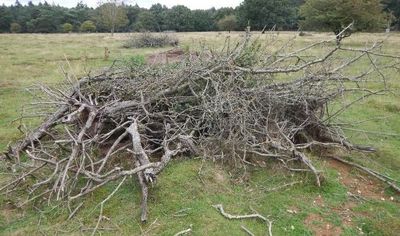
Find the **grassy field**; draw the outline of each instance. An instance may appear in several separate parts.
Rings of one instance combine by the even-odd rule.
[[[244,226],[257,235],[266,235],[266,225],[256,220],[226,220],[211,205],[223,204],[227,212],[234,214],[244,214],[252,212],[252,208],[273,220],[273,235],[398,235],[400,231],[400,197],[386,186],[355,170],[319,156],[313,156],[312,161],[324,172],[325,180],[321,188],[315,187],[312,175],[290,173],[274,161],[266,161],[266,168],[252,168],[237,173],[218,162],[205,161],[200,158],[174,160],[168,168],[160,175],[158,183],[150,190],[149,209],[149,223],[143,224],[139,223],[140,205],[140,189],[133,178],[126,182],[115,196],[105,206],[104,215],[108,218],[102,221],[100,233],[106,235],[172,235],[192,225],[193,235],[246,235],[240,226]],[[128,35],[119,33],[112,37],[108,34],[0,34],[0,150],[4,150],[9,142],[22,136],[18,130],[19,122],[13,122],[20,114],[22,105],[31,99],[24,89],[37,83],[54,84],[63,80],[63,70],[79,77],[111,65],[116,60],[148,55],[169,49],[126,49],[121,46]],[[386,174],[400,182],[400,136],[394,134],[400,134],[400,101],[399,97],[400,75],[394,73],[391,84],[395,92],[390,95],[372,97],[351,108],[341,116],[341,122],[358,122],[345,131],[353,143],[371,145],[377,148],[377,152],[372,154],[348,153],[337,153]],[[54,203],[40,209],[30,206],[15,209],[15,203],[24,199],[0,195],[0,235],[17,235],[90,234],[97,221],[99,210],[97,206],[115,187],[116,183],[106,186],[88,197],[84,206],[72,220],[66,220],[68,216],[67,206]],[[195,49],[202,43],[217,48],[222,44],[227,34],[209,33],[186,33],[177,35],[183,49]],[[367,45],[374,41],[384,38],[384,34],[356,34],[346,41],[346,45],[354,47]],[[314,33],[308,36],[295,38],[296,45],[303,45],[332,37],[332,35]],[[394,34],[387,41],[383,50],[400,55],[400,34]],[[10,174],[0,162],[0,183],[4,182]],[[296,34],[284,32],[278,35],[283,42]],[[111,51],[110,58],[104,59],[105,46]],[[239,33],[232,33],[232,38],[240,38]],[[359,196],[353,198],[349,193]]]

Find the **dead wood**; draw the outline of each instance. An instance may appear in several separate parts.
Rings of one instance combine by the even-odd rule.
[[[367,97],[389,91],[387,75],[399,67],[400,57],[380,52],[383,42],[378,42],[367,48],[347,48],[342,46],[343,37],[339,36],[298,49],[291,48],[292,41],[280,47],[272,47],[277,39],[265,33],[261,38],[254,40],[247,35],[243,41],[233,45],[228,39],[220,52],[210,51],[197,52],[196,57],[189,55],[180,62],[169,65],[152,65],[118,66],[98,76],[76,80],[69,78],[66,83],[58,87],[40,86],[37,99],[28,111],[54,111],[51,115],[44,117],[43,123],[6,151],[8,158],[4,160],[19,167],[17,177],[0,189],[9,192],[16,188],[29,185],[29,200],[40,195],[41,199],[73,202],[113,181],[120,181],[119,187],[128,176],[137,176],[142,191],[141,220],[147,221],[147,199],[151,185],[156,183],[157,177],[176,155],[215,157],[220,156],[239,161],[245,165],[250,163],[249,154],[264,158],[272,158],[281,162],[288,170],[311,172],[315,178],[316,185],[320,186],[323,173],[314,166],[307,153],[315,147],[366,150],[350,143],[344,135],[341,127],[331,124],[342,112]],[[337,108],[337,100],[349,94],[354,101]],[[362,62],[364,71],[349,72],[348,67]],[[374,81],[374,88],[368,87],[368,81]],[[382,64],[379,59],[391,59]],[[384,181],[393,187],[395,183]],[[100,217],[95,230],[102,221]],[[101,203],[101,209],[108,199]],[[321,52],[314,56],[315,51]]]

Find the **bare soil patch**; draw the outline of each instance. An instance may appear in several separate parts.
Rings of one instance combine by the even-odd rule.
[[[384,193],[384,186],[380,183],[368,176],[363,175],[359,174],[355,174],[351,173],[351,167],[335,160],[329,160],[328,163],[329,166],[337,170],[339,174],[339,179],[341,183],[347,187],[350,193],[367,199],[382,200],[386,200],[386,197]]]
[[[185,54],[183,50],[179,48],[176,48],[163,52],[150,55],[147,60],[148,63],[151,64],[166,64],[178,62],[184,59]]]
[[[360,199],[387,200],[389,199],[384,193],[382,184],[368,176],[352,173],[352,168],[349,166],[335,160],[329,160],[328,165],[338,171],[340,182],[347,188],[349,193],[355,197],[359,197]],[[342,233],[342,229],[327,222],[322,215],[312,213],[306,218],[304,222],[312,231],[315,235],[320,236],[340,235]],[[339,207],[331,209],[340,216],[342,225],[345,226],[350,227],[354,226],[353,221],[353,217],[362,213],[352,211],[357,205],[357,201],[355,199],[347,201]],[[325,207],[324,200],[320,195],[314,199],[313,203],[320,207]]]
[[[305,224],[311,229],[316,236],[336,236],[341,234],[342,233],[342,229],[329,223],[327,223],[321,215],[312,213],[305,220]]]

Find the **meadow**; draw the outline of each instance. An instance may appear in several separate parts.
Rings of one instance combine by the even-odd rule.
[[[104,214],[107,219],[103,220],[99,232],[104,235],[172,235],[191,226],[193,235],[246,235],[240,226],[244,226],[256,235],[265,235],[267,229],[264,223],[256,220],[227,220],[211,206],[222,203],[226,211],[232,214],[248,214],[254,209],[273,221],[273,235],[397,235],[400,230],[400,196],[387,186],[356,170],[314,154],[311,159],[319,169],[323,170],[325,178],[321,188],[316,187],[311,175],[288,172],[277,161],[267,160],[259,167],[253,167],[239,173],[233,172],[230,167],[219,161],[213,162],[200,157],[192,159],[182,157],[174,161],[160,176],[157,184],[150,189],[149,200],[149,221],[145,224],[140,223],[140,189],[133,177],[123,185],[118,193],[105,205]],[[128,49],[121,47],[129,34],[117,34],[113,37],[108,34],[0,34],[0,150],[5,150],[10,141],[14,141],[23,135],[19,130],[21,124],[18,118],[24,105],[33,99],[24,89],[38,83],[55,84],[62,82],[65,72],[79,77],[94,73],[101,68],[109,67],[115,60],[143,58],[172,48],[142,49]],[[374,153],[340,152],[336,154],[378,171],[400,181],[400,75],[393,73],[390,83],[393,93],[368,98],[349,108],[340,118],[340,122],[353,124],[344,126],[347,137],[354,143],[374,146],[378,150]],[[19,235],[90,234],[97,221],[99,210],[98,204],[116,187],[116,183],[104,187],[87,197],[84,207],[72,219],[67,220],[69,214],[66,206],[58,203],[53,203],[40,209],[29,205],[19,208],[14,207],[23,198],[0,195],[0,235]],[[195,50],[202,46],[219,49],[228,35],[234,39],[240,39],[240,33],[176,33],[183,50]],[[362,47],[384,38],[384,34],[357,33],[345,41],[345,45],[352,47]],[[327,33],[312,33],[294,40],[297,45],[304,45],[334,37]],[[400,55],[400,34],[395,33],[386,40],[383,50],[388,53]],[[0,163],[0,184],[5,182],[13,174]],[[297,32],[280,32],[277,37],[283,42],[296,36]],[[38,121],[34,119],[26,124],[32,126]],[[110,51],[109,57],[105,57],[105,47]],[[360,68],[350,68],[356,72]]]

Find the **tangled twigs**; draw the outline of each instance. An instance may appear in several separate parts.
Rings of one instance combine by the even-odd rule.
[[[314,165],[308,155],[314,148],[341,148],[362,150],[359,146],[351,144],[344,135],[341,127],[332,125],[332,121],[347,109],[370,96],[385,93],[388,89],[389,75],[400,66],[400,57],[382,52],[382,42],[378,42],[367,48],[350,48],[343,46],[344,38],[337,43],[336,39],[318,42],[301,48],[292,48],[294,41],[274,48],[280,42],[275,38],[265,38],[253,40],[247,35],[243,41],[231,46],[228,39],[220,52],[204,50],[187,56],[182,62],[171,65],[136,65],[122,64],[98,76],[85,78],[75,81],[69,77],[65,83],[55,87],[40,86],[31,92],[36,95],[34,102],[25,107],[22,118],[52,112],[44,117],[42,124],[9,148],[4,159],[16,169],[15,178],[0,187],[1,191],[8,193],[16,189],[27,190],[28,202],[47,200],[81,202],[83,197],[113,181],[120,181],[130,176],[136,176],[142,191],[141,220],[147,221],[147,198],[160,173],[173,158],[181,154],[188,156],[223,157],[235,163],[252,164],[252,157],[278,159],[288,170],[311,172],[315,179],[316,185],[320,186],[322,174]],[[349,66],[356,66],[359,62],[361,70],[349,70]],[[342,105],[336,101],[344,98],[350,98]],[[373,81],[373,86],[369,86],[369,81]]]
[[[222,204],[213,205],[213,207],[217,209],[225,218],[230,219],[259,219],[266,223],[268,228],[268,234],[271,236],[272,236],[272,221],[267,218],[263,216],[258,213],[251,214],[245,215],[232,215],[228,213],[225,212],[223,207]]]

